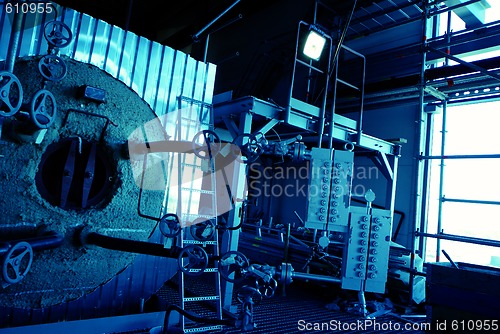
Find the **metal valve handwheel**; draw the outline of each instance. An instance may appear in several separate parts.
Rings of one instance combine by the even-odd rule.
[[[264,151],[263,140],[263,135],[259,139],[259,134],[241,134],[234,139],[232,143],[231,150],[236,160],[242,163],[250,163],[255,162]]]
[[[189,245],[183,248],[178,257],[178,265],[180,270],[186,274],[192,276],[196,276],[200,275],[204,272],[208,265],[208,255],[205,250],[201,247],[197,245]]]
[[[31,267],[33,259],[33,251],[31,245],[27,242],[22,241],[16,244],[12,247],[9,250],[5,255],[2,264],[2,277],[5,282],[9,284],[14,284],[20,282],[26,275]]]
[[[270,278],[269,281],[264,280],[264,279],[260,277],[256,279],[256,286],[259,291],[262,295],[262,296],[266,298],[270,298],[275,295],[274,294],[277,288],[277,282],[274,278]]]
[[[48,43],[55,47],[61,48],[69,45],[72,39],[72,33],[70,28],[64,23],[60,21],[54,21],[50,21],[45,24],[44,29],[44,36]]]
[[[4,71],[0,71],[0,116],[7,117],[12,116],[18,112],[21,107],[23,100],[23,92],[21,84],[18,78],[13,74],[9,72]]]
[[[66,76],[67,72],[67,65],[63,59],[55,55],[50,54],[44,56],[40,59],[38,64],[38,68],[42,76],[46,79],[54,82],[62,80]]]
[[[198,157],[202,159],[210,159],[216,156],[219,152],[221,148],[221,142],[218,136],[215,132],[208,130],[202,130],[194,136],[192,141],[194,154]]]
[[[33,97],[31,102],[29,111],[31,120],[38,128],[43,129],[49,128],[53,124],[55,120],[57,110],[57,106],[55,98],[51,92],[45,89],[41,89],[35,93]]]
[[[206,219],[202,217],[195,219],[190,227],[191,236],[196,240],[204,242],[213,239],[214,233],[215,235],[216,226],[212,219]]]
[[[221,276],[227,281],[233,283],[242,281],[245,277],[245,273],[246,273],[249,266],[249,262],[245,255],[238,251],[229,251],[222,256],[219,261],[218,265],[218,269]]]
[[[257,289],[250,286],[245,285],[239,289],[237,295],[237,299],[240,303],[244,303],[249,301],[251,300],[252,301],[254,305],[258,305],[262,300],[263,299],[262,295]]]
[[[180,234],[181,230],[181,225],[178,216],[175,214],[168,213],[161,217],[161,218],[159,222],[159,228],[161,233],[166,237],[172,238],[175,237]]]

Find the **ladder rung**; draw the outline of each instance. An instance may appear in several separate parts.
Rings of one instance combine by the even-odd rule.
[[[183,243],[188,244],[194,244],[198,245],[203,244],[216,245],[217,243],[217,241],[207,241],[189,240],[183,240]]]
[[[217,300],[221,297],[217,296],[201,296],[197,297],[187,297],[183,298],[183,301],[186,302],[206,301],[211,300]]]
[[[221,330],[224,328],[221,326],[206,326],[204,327],[200,327],[194,328],[184,329],[184,333],[192,333],[197,332],[210,331]]]
[[[203,166],[194,164],[186,163],[181,163],[181,166],[184,166],[196,168],[200,168]]]
[[[209,194],[215,194],[215,191],[211,190],[206,190],[191,188],[182,188],[183,191],[200,192],[198,193]]]
[[[185,213],[184,212],[183,217],[192,216],[194,216],[204,218],[211,219],[215,217],[210,215],[206,215],[191,213]]]
[[[204,273],[213,273],[218,272],[218,268],[205,268],[203,272]],[[201,270],[199,269],[189,269],[189,272],[192,273],[197,273]]]
[[[203,125],[210,126],[211,124],[206,122],[202,122],[196,119],[193,119],[185,117],[181,117],[182,120],[186,120],[190,122],[195,122],[201,125]]]

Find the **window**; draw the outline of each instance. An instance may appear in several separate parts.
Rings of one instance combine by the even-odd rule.
[[[442,127],[444,112],[434,114],[434,126],[432,156],[444,155],[460,159],[431,159],[428,217],[428,233],[437,233],[439,220],[444,233],[481,239],[500,240],[500,101],[453,106],[448,105],[446,109],[446,130],[443,137]],[[500,248],[446,240],[440,240],[440,246],[456,261],[484,265],[500,265]],[[426,261],[435,261],[438,253],[438,241],[433,238],[427,238]],[[441,162],[444,164],[441,178]],[[441,151],[444,138],[444,152]]]

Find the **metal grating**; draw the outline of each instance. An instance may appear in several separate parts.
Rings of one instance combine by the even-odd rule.
[[[295,282],[286,289],[286,294],[282,295],[280,287],[275,296],[264,300],[254,308],[254,321],[257,325],[256,329],[245,332],[250,334],[295,333],[308,332],[299,330],[298,325],[300,320],[312,323],[330,323],[357,324],[358,321],[363,322],[364,318],[349,312],[329,310],[325,306],[338,298],[336,294],[338,290],[309,283]],[[406,321],[397,315],[387,314],[376,318],[377,324],[392,324],[392,328],[367,328],[363,331],[357,330],[315,330],[309,332],[320,333],[330,333],[334,332],[351,333],[408,333],[421,334],[425,331],[413,330],[402,330],[396,331],[397,326],[404,328]],[[174,277],[172,281],[162,287],[156,294],[163,301],[159,303],[160,307],[166,307],[166,303],[176,303],[179,299]],[[199,293],[203,294],[204,289],[211,285],[199,279],[190,281],[189,288],[193,294]],[[193,311],[208,315],[207,306],[200,303]],[[225,327],[222,332],[228,334],[242,333],[239,329]],[[238,304],[235,298],[233,305]]]

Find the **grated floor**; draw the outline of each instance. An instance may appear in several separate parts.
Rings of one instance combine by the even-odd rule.
[[[403,333],[424,333],[420,324],[409,321],[392,312],[372,319],[367,319],[351,311],[348,305],[353,305],[357,300],[357,294],[342,290],[337,287],[325,286],[317,286],[311,283],[295,282],[286,288],[285,294],[280,288],[272,298],[266,299],[254,307],[254,320],[257,328],[244,332],[249,334],[260,333],[270,334],[275,333]],[[168,282],[156,293],[159,302],[158,307],[166,307],[166,303],[178,303],[179,298],[176,283],[176,276]],[[198,278],[186,280],[186,286],[192,295],[206,295],[213,286],[210,282]],[[201,303],[190,303],[190,310],[204,316],[213,316],[213,306]],[[387,308],[386,303],[369,299],[373,296],[366,295],[370,313],[377,309]],[[225,327],[222,333],[243,333],[240,329]],[[327,308],[327,305],[334,305],[335,309]],[[235,301],[233,305],[239,304]],[[236,291],[239,286],[235,286]]]

